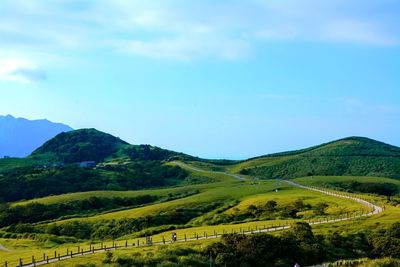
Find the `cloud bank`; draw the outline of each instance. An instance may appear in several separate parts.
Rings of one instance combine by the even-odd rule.
[[[138,56],[185,61],[206,58],[233,60],[243,58],[256,51],[257,45],[271,41],[343,43],[347,44],[389,46],[400,44],[400,19],[398,15],[400,8],[396,1],[386,1],[381,5],[376,1],[346,1],[342,0],[330,1],[304,0],[270,1],[251,0],[247,1],[204,1],[198,2],[178,0],[150,1],[131,0],[100,1],[30,1],[4,0],[0,12],[0,43],[5,47],[27,50],[35,49],[53,51],[59,50],[103,48]]]

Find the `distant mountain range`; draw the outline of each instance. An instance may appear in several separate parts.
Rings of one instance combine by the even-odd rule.
[[[30,154],[48,140],[62,132],[67,132],[72,130],[72,128],[64,124],[51,122],[45,119],[41,120],[30,120],[22,118],[16,118],[10,115],[5,116],[0,116],[0,157],[24,157]]]

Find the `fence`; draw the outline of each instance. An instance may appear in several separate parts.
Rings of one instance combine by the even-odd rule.
[[[286,221],[272,224],[264,224],[244,227],[239,225],[230,225],[219,231],[215,230],[211,233],[206,231],[180,234],[175,241],[165,239],[165,236],[156,236],[154,240],[152,236],[144,237],[129,241],[122,241],[104,242],[96,244],[92,244],[85,246],[79,246],[61,251],[54,250],[54,253],[44,253],[40,256],[34,255],[28,258],[21,258],[16,261],[4,261],[0,267],[34,267],[85,255],[118,249],[157,245],[161,245],[207,239],[217,238],[224,234],[231,233],[244,234],[265,233],[288,229],[295,223],[300,221],[309,223],[310,225],[314,225],[330,223],[348,220],[376,214],[381,212],[385,209],[375,204],[371,203],[359,195],[314,187],[309,187],[287,181],[291,184],[311,190],[338,197],[350,199],[370,208],[370,211],[361,211],[344,213],[337,216],[329,216],[322,218],[303,220]]]

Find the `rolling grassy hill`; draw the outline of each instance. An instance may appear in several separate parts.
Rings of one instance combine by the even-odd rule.
[[[175,186],[182,183],[188,184],[211,181],[200,175],[189,177],[188,173],[179,166],[164,164],[172,160],[181,159],[192,159],[188,155],[148,145],[132,145],[114,136],[92,129],[81,129],[57,135],[35,151],[28,158],[14,159],[0,159],[0,201],[14,201],[67,193],[103,190],[135,190],[147,188]],[[80,168],[79,163],[85,161],[94,161],[97,166],[90,168]]]
[[[29,158],[36,159],[46,159],[53,162],[74,163],[85,161],[94,161],[99,162],[124,159],[137,160],[168,160],[173,157],[180,158],[191,158],[190,156],[180,153],[148,145],[132,145],[112,135],[93,129],[82,129],[64,133],[62,133],[51,139],[45,143],[31,154]]]
[[[134,243],[139,239],[144,243],[144,233],[151,233],[155,241],[161,241],[164,236],[168,237],[175,231],[181,239],[183,235],[192,236],[196,233],[209,233],[252,228],[253,229],[279,224],[313,218],[317,219],[326,216],[336,216],[345,212],[358,212],[366,208],[353,201],[333,197],[291,186],[283,182],[273,180],[254,182],[250,180],[241,181],[217,171],[206,170],[201,172],[194,170],[205,164],[195,164],[195,169],[188,169],[189,175],[203,175],[213,179],[215,183],[181,186],[172,188],[126,192],[104,191],[96,195],[101,198],[126,197],[136,197],[142,195],[164,196],[194,190],[198,190],[193,194],[166,201],[158,201],[122,210],[111,210],[105,213],[85,215],[78,215],[73,218],[59,218],[52,221],[45,221],[32,224],[20,224],[6,227],[0,231],[6,231],[5,237],[33,237],[37,240],[33,245],[30,239],[24,244],[24,239],[0,239],[0,243],[14,251],[0,251],[1,256],[14,264],[21,257],[28,262],[33,254],[38,259],[45,253],[51,255],[55,250],[63,252],[68,248],[76,250],[77,246],[89,247],[89,243],[104,241],[109,247],[114,239],[120,242]],[[398,220],[399,209],[388,205],[387,210],[381,214],[346,222],[340,222],[330,225],[314,226],[317,233],[326,234],[332,231],[357,232],[360,228],[367,229],[385,228]],[[89,199],[96,196],[95,192],[51,196],[33,201],[21,202],[12,206],[23,206],[38,203],[48,206]],[[300,181],[306,184],[322,185],[316,182],[325,180],[330,182],[355,180],[360,181],[365,177],[315,177],[311,178],[307,177]],[[265,217],[264,204],[270,200],[278,203],[277,210]],[[398,184],[398,180],[375,177],[367,177],[367,182]],[[291,215],[285,214],[286,208],[293,209],[299,199],[304,203],[305,210],[299,210]],[[325,215],[317,215],[314,208],[321,202],[326,203]],[[99,261],[105,256],[100,253],[80,260]],[[77,261],[65,261],[64,266],[73,266]],[[382,197],[364,196],[379,201],[386,201]],[[141,249],[131,248],[125,253],[133,253]],[[205,246],[213,242],[205,240],[199,243]],[[274,188],[280,188],[278,193]],[[147,248],[156,253],[153,248]]]
[[[229,170],[233,172],[255,176],[262,178],[291,178],[318,175],[327,175],[338,176],[342,175],[357,176],[374,176],[400,178],[400,148],[367,138],[361,137],[351,137],[305,149],[268,155],[250,159],[228,167]]]
[[[43,157],[55,161],[66,163],[72,163],[86,161],[95,161],[97,162],[102,161],[106,158],[114,154],[123,147],[129,144],[114,136],[92,129],[83,129],[60,134],[48,141],[32,153],[31,158],[39,158]]]
[[[148,145],[131,145],[117,138],[93,129],[84,129],[59,135],[49,141],[27,158],[0,160],[0,199],[8,203],[0,203],[1,243],[14,251],[0,251],[0,255],[14,263],[22,256],[26,262],[33,255],[39,259],[43,254],[78,246],[88,246],[92,242],[112,242],[113,240],[135,242],[139,239],[144,242],[143,236],[149,234],[159,241],[175,232],[181,237],[185,235],[192,236],[197,233],[254,228],[259,229],[265,226],[331,217],[368,210],[365,206],[351,200],[334,197],[296,187],[280,180],[253,181],[252,177],[269,178],[292,178],[301,183],[357,193],[388,207],[383,213],[368,217],[326,225],[314,226],[315,231],[324,235],[333,231],[352,233],[359,231],[360,227],[369,231],[386,228],[398,220],[399,212],[397,199],[393,197],[400,187],[399,180],[372,176],[399,177],[400,148],[366,138],[352,137],[306,149],[264,156],[239,162],[201,159]],[[97,166],[92,168],[79,168],[76,162],[96,160]],[[266,208],[266,202],[277,202],[272,210]],[[231,173],[241,173],[240,177]],[[319,208],[322,203],[323,213]]]

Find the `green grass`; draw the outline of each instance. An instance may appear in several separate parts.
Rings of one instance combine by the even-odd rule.
[[[0,160],[0,173],[12,169],[24,167],[30,167],[36,164],[40,164],[45,162],[43,162],[38,160],[34,160],[29,158],[3,158],[1,159]]]
[[[165,196],[171,193],[179,193],[188,191],[192,189],[197,189],[201,190],[204,186],[199,185],[199,186],[194,185],[192,186],[178,187],[174,188],[156,189],[143,190],[131,191],[95,191],[85,192],[71,193],[34,199],[32,200],[15,202],[11,205],[25,205],[31,203],[52,204],[63,203],[78,200],[83,200],[87,199],[91,197],[108,198],[119,197],[135,197],[144,195]]]
[[[295,181],[307,185],[320,186],[326,183],[338,182],[351,181],[355,181],[369,183],[392,183],[397,185],[400,190],[400,180],[396,179],[380,177],[357,176],[311,176],[313,177],[309,177],[297,178],[293,180]]]
[[[288,184],[274,180],[263,180],[255,184],[250,181],[240,181],[222,173],[215,173],[203,164],[198,164],[193,167],[206,171],[195,171],[188,169],[192,175],[202,175],[214,179],[217,183],[182,186],[172,188],[135,191],[107,191],[76,193],[54,196],[16,203],[22,205],[34,201],[45,204],[50,204],[88,198],[92,196],[105,197],[130,197],[148,194],[160,196],[195,189],[199,190],[198,194],[166,202],[141,207],[82,218],[77,218],[58,221],[58,225],[72,220],[83,221],[109,220],[127,218],[134,218],[163,212],[202,203],[213,203],[220,201],[227,203],[233,200],[239,202],[234,208],[241,210],[246,208],[250,205],[260,205],[269,200],[275,200],[280,204],[292,202],[297,199],[301,199],[307,204],[315,204],[319,202],[327,202],[330,206],[328,210],[328,214],[365,210],[365,207],[353,201],[334,197],[311,191],[294,187]],[[33,255],[39,259],[43,257],[43,253],[54,255],[55,250],[65,253],[66,249],[76,249],[78,245],[85,248],[89,247],[89,242],[82,242],[74,244],[64,244],[60,245],[49,242],[43,243],[31,240],[0,239],[0,243],[7,247],[11,252],[0,251],[0,258],[7,260],[12,263],[17,263],[21,256],[25,261],[29,261]],[[162,232],[153,236],[153,242],[160,241],[164,238],[169,241],[172,232],[176,232],[181,240],[185,234],[188,238],[198,234],[202,236],[205,232],[210,236],[216,231],[220,234],[224,232],[237,232],[241,229],[259,229],[267,227],[292,223],[297,220],[271,220],[267,221],[257,221],[223,225],[202,225]],[[398,208],[387,206],[386,210],[381,214],[349,221],[315,226],[313,227],[317,233],[326,233],[335,231],[348,232],[355,232],[361,229],[375,229],[381,227],[386,227],[400,218],[400,212]],[[392,182],[400,185],[399,181],[391,179],[371,177],[314,177],[313,179],[307,178],[299,178],[294,181],[310,185],[317,185],[321,182],[351,179],[379,182]],[[72,266],[77,263],[90,262],[100,263],[104,255],[100,253],[58,263],[52,266]],[[157,251],[158,247],[149,248],[134,248],[116,251],[116,255],[127,253],[131,254],[136,252],[144,253]],[[144,238],[138,238],[137,239],[135,233],[118,238],[119,242],[124,243],[126,239],[131,243],[144,242]],[[186,244],[176,244],[173,246],[202,246],[215,241],[209,240],[191,242]],[[365,198],[384,203],[384,199],[373,196],[364,195]],[[233,207],[222,212],[228,213],[233,212]],[[276,187],[280,188],[278,192],[273,191]],[[112,242],[105,242],[110,246]]]
[[[216,187],[222,187],[228,184],[237,182],[237,180],[223,173],[217,173],[210,171],[199,172],[191,169],[187,169],[189,173],[189,177],[202,178],[210,180],[215,183],[206,183],[202,184],[178,186],[158,189],[153,189],[125,191],[98,191],[80,192],[57,195],[33,199],[31,200],[14,202],[12,205],[23,205],[35,202],[45,204],[54,204],[62,202],[67,202],[75,200],[83,200],[94,196],[107,198],[118,197],[134,197],[144,195],[150,195],[163,196],[172,193],[177,193],[197,189],[201,191]],[[176,165],[176,162],[172,162],[168,165]],[[188,165],[181,165],[184,167]]]
[[[293,178],[312,175],[335,175],[374,176],[400,178],[400,148],[367,138],[359,137],[351,137],[339,140],[313,147],[300,150],[280,153],[253,158],[227,167],[231,172],[241,173],[245,173],[262,178]]]

